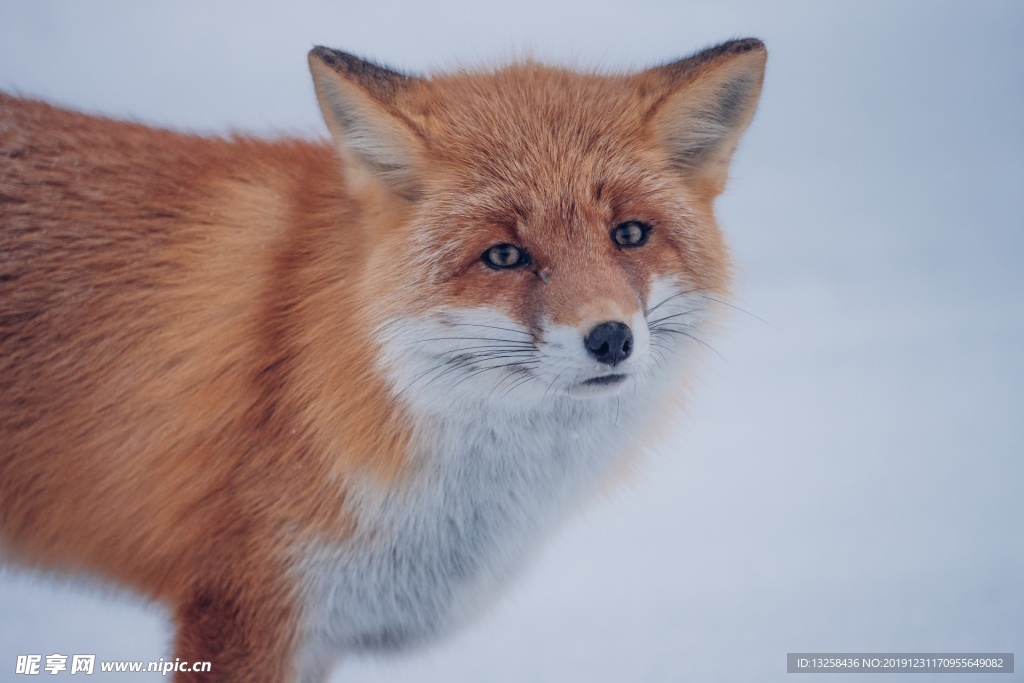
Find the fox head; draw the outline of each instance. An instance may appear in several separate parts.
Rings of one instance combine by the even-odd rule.
[[[728,258],[711,207],[724,186],[729,160],[758,100],[767,55],[761,42],[748,38],[723,44],[681,60],[628,75],[583,74],[528,62],[485,73],[458,73],[429,77],[409,76],[322,46],[310,52],[310,64],[322,112],[342,158],[347,183],[362,209],[369,254],[361,281],[383,347],[379,358],[389,367],[398,391],[428,386],[463,396],[475,401],[512,400],[529,403],[553,395],[583,398],[613,395],[654,381],[699,343],[707,311],[728,287]]]

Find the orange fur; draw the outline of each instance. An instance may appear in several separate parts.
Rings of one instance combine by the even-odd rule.
[[[322,52],[311,59],[330,126],[343,139],[324,88],[336,87],[378,131],[370,154],[399,154],[395,172],[375,170],[360,150],[307,141],[202,138],[63,110],[0,94],[0,538],[21,563],[102,575],[173,607],[178,625],[177,657],[213,661],[213,680],[280,681],[291,674],[300,610],[290,575],[296,538],[346,538],[353,525],[344,510],[347,480],[355,472],[391,488],[408,478],[411,419],[373,362],[379,351],[375,331],[387,318],[450,302],[501,307],[514,320],[535,328],[541,315],[583,329],[642,305],[652,274],[680,273],[695,286],[723,290],[729,277],[725,250],[710,210],[738,132],[710,163],[674,168],[664,140],[676,133],[659,118],[686,91],[683,107],[700,108],[707,80],[752,59],[763,64],[763,47],[749,40],[633,76],[583,75],[526,62],[491,73],[450,75],[392,83],[357,73]],[[544,244],[535,256],[556,274],[542,292],[530,274],[505,279],[496,293],[496,272],[479,267],[480,254],[492,244],[515,239]],[[640,218],[658,226],[660,247],[625,263],[607,239],[607,225]]]

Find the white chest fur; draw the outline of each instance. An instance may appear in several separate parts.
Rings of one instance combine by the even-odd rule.
[[[312,640],[336,650],[391,648],[427,639],[463,622],[515,570],[529,550],[564,510],[590,491],[624,449],[628,423],[635,422],[635,412],[616,398],[586,401],[562,398],[550,401],[547,410],[514,415],[479,412],[454,417],[424,433],[424,450],[416,454],[418,471],[403,490],[385,491],[366,485],[356,487],[350,501],[359,525],[354,538],[342,545],[322,544],[308,551],[303,568]]]

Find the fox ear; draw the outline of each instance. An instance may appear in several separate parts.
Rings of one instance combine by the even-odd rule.
[[[751,120],[760,94],[767,54],[763,43],[755,38],[729,42],[707,49],[687,58],[648,70],[640,76],[659,80],[665,93],[655,105],[652,120],[656,134],[669,153],[672,165],[682,172],[706,180],[716,195],[724,188],[729,162],[742,133]]]
[[[408,119],[401,114],[395,101],[418,79],[394,71],[346,53],[318,46],[309,53],[309,64],[322,114],[349,167],[362,169],[362,177],[354,180],[379,179],[392,191],[408,199],[416,197],[418,172],[425,151],[423,140]]]

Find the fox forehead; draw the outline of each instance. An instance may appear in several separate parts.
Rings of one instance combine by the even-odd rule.
[[[650,165],[653,149],[643,131],[644,116],[653,102],[628,77],[577,73],[531,63],[513,65],[492,73],[454,74],[424,81],[408,91],[403,106],[414,123],[426,136],[430,156],[453,172],[468,189],[497,181],[513,181],[525,198],[550,195],[555,188],[572,188],[575,193],[602,193],[604,183],[628,169],[627,161],[639,162],[646,151]]]

